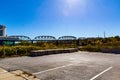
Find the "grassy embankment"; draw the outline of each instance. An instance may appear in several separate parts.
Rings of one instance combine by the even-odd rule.
[[[109,52],[113,52],[117,51],[117,53],[120,53],[119,50],[120,52],[120,37],[118,36],[114,36],[116,37],[111,37],[103,39],[104,38],[90,38],[83,41],[81,41],[83,46],[79,49],[82,51],[86,51],[97,52],[104,52],[104,50],[108,50]]]
[[[38,50],[53,49],[60,49],[63,48],[61,49],[67,48],[71,48],[76,47],[76,46],[72,44],[68,45],[56,45],[55,43],[49,42],[51,43],[44,42],[40,42],[32,44],[28,42],[24,42],[24,41],[16,45],[12,46],[4,45],[6,46],[0,46],[0,57],[6,57],[21,56],[28,56],[31,51],[34,50]]]

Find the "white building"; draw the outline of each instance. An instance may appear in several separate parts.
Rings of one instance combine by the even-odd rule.
[[[0,25],[0,37],[6,37],[6,27],[2,25]]]

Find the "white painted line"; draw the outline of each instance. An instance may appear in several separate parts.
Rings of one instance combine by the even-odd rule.
[[[34,73],[32,74],[35,75],[42,74],[43,73],[55,70],[67,67],[77,64],[78,64],[80,63],[76,63],[74,64],[70,64],[63,66],[58,67],[46,70]]]
[[[75,58],[71,57],[70,60],[75,60]]]
[[[113,68],[112,66],[108,68],[103,71],[92,78],[89,80],[94,80],[95,79],[104,73],[108,71]]]

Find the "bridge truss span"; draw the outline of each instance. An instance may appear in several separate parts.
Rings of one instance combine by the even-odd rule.
[[[26,40],[30,41],[31,39],[31,38],[27,36],[16,35],[14,36],[8,36],[12,38],[17,38],[19,40]]]
[[[53,36],[38,36],[33,39],[35,40],[46,41],[55,40],[57,39]]]

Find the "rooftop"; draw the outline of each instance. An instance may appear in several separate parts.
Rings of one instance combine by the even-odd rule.
[[[7,28],[5,26],[0,24],[0,28]]]

